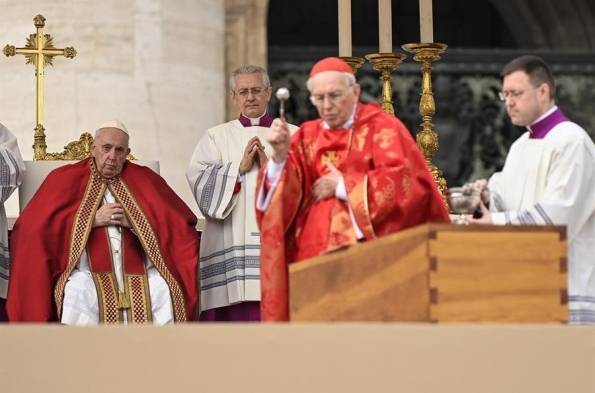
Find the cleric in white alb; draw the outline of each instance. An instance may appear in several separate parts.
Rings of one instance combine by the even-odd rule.
[[[209,129],[198,143],[194,151],[186,176],[200,210],[206,220],[206,225],[201,237],[200,254],[201,321],[260,321],[260,235],[254,212],[254,195],[258,170],[267,160],[267,153],[272,151],[271,146],[265,140],[273,119],[267,112],[267,105],[271,97],[271,88],[269,78],[264,69],[258,66],[244,65],[231,72],[230,81],[231,97],[240,114],[239,118]]]
[[[536,56],[522,56],[509,63],[503,70],[503,90],[501,94],[513,124],[527,127],[527,131],[513,143],[502,171],[493,175],[488,182],[477,181],[484,190],[485,203],[489,201],[490,210],[484,209],[484,216],[470,222],[521,225],[566,225],[568,242],[568,279],[569,323],[595,323],[595,146],[583,128],[569,120],[554,103],[555,87],[551,71],[545,62]]]

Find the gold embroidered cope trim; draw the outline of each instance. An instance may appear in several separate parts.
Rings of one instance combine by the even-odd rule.
[[[141,324],[147,324],[152,322],[152,315],[150,307],[150,297],[147,276],[142,274],[126,274],[126,284],[127,293],[131,295],[129,299],[129,307],[127,315],[129,322]]]
[[[64,291],[68,279],[79,260],[82,253],[85,248],[94,219],[95,213],[100,203],[106,187],[100,176],[96,176],[92,174],[90,177],[81,203],[75,215],[70,243],[69,252],[66,269],[61,275],[58,280],[54,290],[54,296],[57,309],[58,319],[61,319]]]
[[[95,287],[97,291],[99,314],[99,321],[106,324],[117,324],[122,322],[123,318],[123,313],[118,304],[118,291],[116,278],[112,272],[108,272],[100,273],[92,272],[92,276],[95,283]]]
[[[93,159],[89,159],[91,174],[82,201],[75,215],[66,269],[58,279],[54,292],[54,296],[59,320],[61,317],[65,285],[86,246],[96,211],[101,201],[107,186],[115,198],[122,206],[145,252],[168,285],[170,290],[174,312],[174,317],[177,322],[187,321],[183,291],[165,263],[156,235],[149,222],[123,180],[119,176],[109,179],[103,178],[96,169]],[[132,303],[138,307],[142,298],[133,296]],[[129,285],[141,286],[137,280],[133,279]],[[147,288],[144,297],[149,297]]]
[[[124,182],[118,176],[117,181],[110,182],[108,186],[110,190],[118,202],[122,205],[129,220],[137,235],[146,254],[151,260],[157,270],[161,275],[169,286],[171,294],[175,320],[179,322],[187,321],[187,317],[185,308],[184,295],[178,283],[169,270],[162,255],[158,241],[154,231],[151,227],[149,222],[131,193]]]

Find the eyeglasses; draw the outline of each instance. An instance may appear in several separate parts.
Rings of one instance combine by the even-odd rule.
[[[517,90],[503,91],[499,92],[499,99],[504,102],[508,99],[519,99],[522,95],[528,91],[536,89],[538,89],[540,86],[536,87],[534,87],[524,90]]]
[[[251,93],[254,96],[260,95],[268,89],[268,87],[253,87],[251,88],[243,88],[236,91],[234,91],[234,94],[238,95],[244,98],[248,97]]]
[[[311,101],[313,105],[318,106],[323,104],[326,97],[330,102],[334,104],[335,103],[339,100],[345,95],[346,91],[336,90],[338,91],[331,92],[326,94],[316,95],[311,95],[310,97],[310,101]]]

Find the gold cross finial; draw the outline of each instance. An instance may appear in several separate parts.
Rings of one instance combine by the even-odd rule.
[[[21,54],[25,56],[26,60],[26,64],[33,64],[35,67],[37,86],[36,91],[36,123],[34,141],[34,160],[43,159],[46,153],[46,148],[44,128],[43,124],[44,118],[44,69],[47,64],[53,65],[53,57],[58,56],[64,56],[68,58],[74,58],[77,53],[73,46],[62,49],[55,48],[53,44],[53,38],[48,34],[42,33],[45,26],[45,19],[42,15],[38,15],[33,19],[37,32],[34,34],[30,34],[27,40],[27,44],[22,48],[15,48],[15,46],[7,45],[4,47],[3,52],[7,57]]]

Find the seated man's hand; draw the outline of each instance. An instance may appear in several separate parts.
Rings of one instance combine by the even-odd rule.
[[[317,201],[330,198],[335,196],[336,188],[342,176],[341,172],[332,164],[330,162],[327,166],[330,172],[316,180],[312,187],[312,191],[316,202]]]
[[[100,227],[112,225],[125,226],[129,227],[130,225],[127,220],[124,213],[123,209],[119,203],[108,203],[103,205],[96,211],[95,218],[93,223],[93,227]],[[127,224],[128,225],[123,225],[123,219]]]

